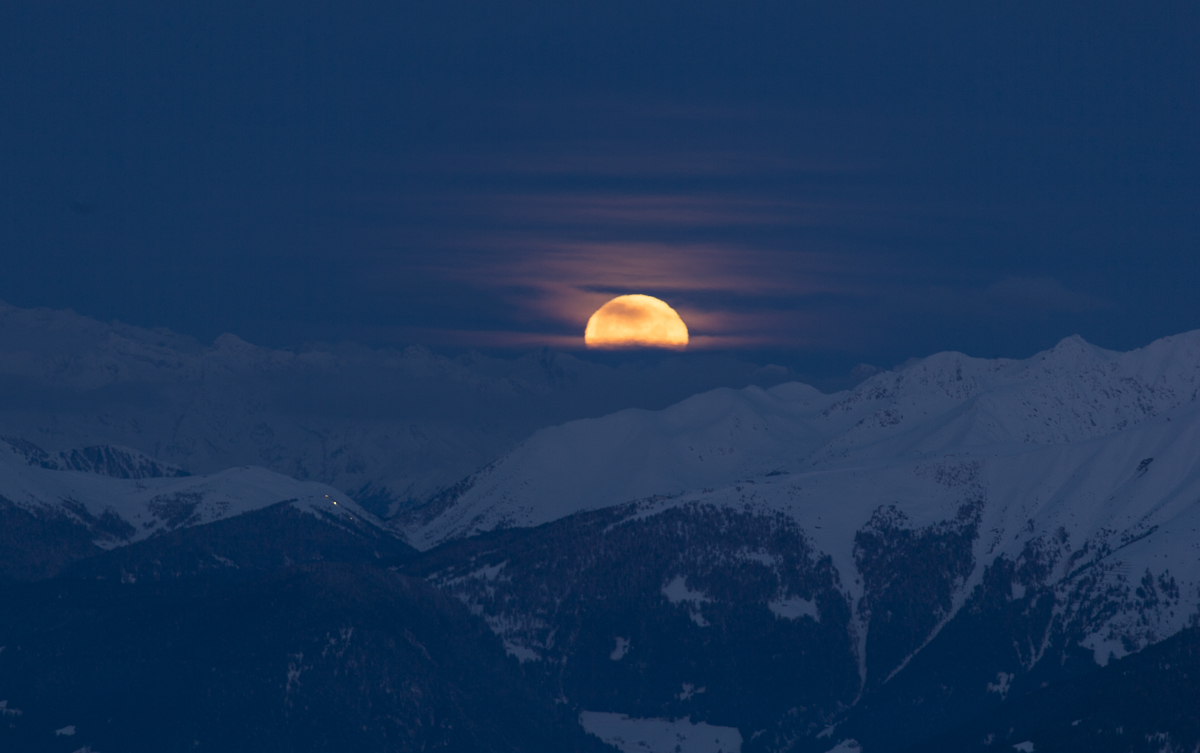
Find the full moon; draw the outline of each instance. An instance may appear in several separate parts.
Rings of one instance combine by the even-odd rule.
[[[588,348],[615,348],[656,347],[682,350],[687,346],[689,337],[687,326],[676,312],[662,300],[646,295],[634,294],[619,296],[606,303],[590,317],[585,332],[585,342]]]

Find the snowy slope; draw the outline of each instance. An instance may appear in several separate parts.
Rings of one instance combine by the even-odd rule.
[[[794,465],[797,453],[813,453],[821,446],[819,434],[811,428],[830,398],[805,385],[787,384],[765,391],[754,387],[739,391],[723,389],[690,398],[661,412],[627,410],[601,419],[583,420],[542,430],[510,455],[473,478],[471,488],[439,518],[413,534],[413,540],[426,547],[444,539],[501,526],[534,525],[575,512],[659,494],[675,494],[692,489],[726,484],[742,476],[767,474]]]
[[[111,548],[137,542],[167,531],[214,522],[286,501],[301,511],[321,519],[346,517],[381,529],[381,523],[351,499],[327,485],[297,480],[259,467],[232,468],[210,475],[127,479],[80,471],[54,469],[30,465],[26,457],[8,443],[0,443],[0,501],[42,518],[66,519],[88,530],[99,547]]]
[[[1058,626],[1078,632],[1100,663],[1172,634],[1196,618],[1200,589],[1200,332],[1192,332],[1128,353],[1112,353],[1072,338],[1030,359],[986,361],[948,352],[872,378],[851,392],[827,396],[800,385],[705,393],[660,412],[629,411],[541,431],[500,462],[474,477],[456,502],[429,523],[409,530],[410,541],[421,548],[495,528],[537,525],[579,512],[640,500],[639,516],[697,504],[784,514],[800,523],[816,550],[831,557],[855,611],[865,615],[858,536],[894,505],[897,524],[915,530],[969,517],[975,534],[970,574],[956,587],[956,610],[998,557],[1016,563],[1038,560],[1038,584],[1057,589]],[[1027,586],[1014,584],[1015,598]]]
[[[973,359],[956,353],[938,354],[898,371],[879,374],[852,391],[827,396],[805,385],[787,384],[770,389],[719,390],[696,396],[660,412],[624,411],[599,419],[574,422],[542,430],[501,461],[475,476],[452,508],[413,535],[425,547],[447,538],[506,525],[535,525],[576,512],[657,495],[669,495],[784,471],[792,473],[920,462],[929,457],[966,452],[985,457],[1100,438],[1195,404],[1200,383],[1200,330],[1125,354],[1103,351],[1073,337],[1026,361]]]
[[[674,753],[741,753],[742,737],[736,728],[718,727],[701,722],[693,724],[687,719],[676,720],[660,719],[632,719],[622,714],[584,711],[580,716],[580,724],[586,730],[624,753],[654,753],[670,751]]]

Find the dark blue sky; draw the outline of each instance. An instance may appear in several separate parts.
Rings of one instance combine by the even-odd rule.
[[[615,292],[657,294],[680,310],[702,343],[819,372],[955,349],[975,355],[1023,357],[1075,332],[1105,347],[1128,348],[1200,325],[1200,5],[1180,2],[736,2],[136,3],[64,3],[6,2],[0,12],[0,298],[19,306],[48,306],[211,338],[227,330],[260,344],[288,346],[316,340],[518,350],[541,344],[574,347],[588,314]]]

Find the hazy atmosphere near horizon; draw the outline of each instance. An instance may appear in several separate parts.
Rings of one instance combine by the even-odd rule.
[[[612,751],[650,753],[1200,750],[1200,91],[1200,4],[1185,2],[708,1],[89,2],[0,3],[0,750],[105,753],[117,751]]]
[[[713,348],[749,351],[823,376],[864,362],[883,367],[946,349],[981,357],[1026,357],[1073,333],[1105,348],[1125,350],[1200,326],[1194,293],[1200,238],[1196,10],[1191,4],[809,3],[453,3],[272,4],[8,3],[2,12],[4,273],[0,299],[21,307],[69,308],[100,320],[171,329],[206,343],[225,332],[275,348],[317,341],[517,351],[543,344],[578,349],[586,317],[611,295],[642,292],[666,299]]]

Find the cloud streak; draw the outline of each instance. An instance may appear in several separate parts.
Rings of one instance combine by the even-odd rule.
[[[727,348],[811,345],[828,342],[829,327],[813,328],[812,315],[801,311],[805,299],[821,296],[858,297],[871,295],[871,271],[883,266],[868,250],[856,249],[851,254],[837,235],[848,226],[862,232],[888,224],[887,212],[843,199],[776,196],[740,190],[682,192],[667,185],[663,190],[597,191],[588,186],[555,192],[503,191],[426,195],[413,202],[430,214],[453,214],[458,231],[436,236],[436,261],[405,265],[401,273],[427,275],[473,289],[502,303],[514,323],[556,337],[581,332],[589,316],[612,297],[637,292],[662,298],[678,310],[696,336],[691,347]],[[373,275],[372,285],[388,285],[386,273]],[[763,302],[788,304],[765,310]],[[513,338],[496,334],[498,344]]]
[[[666,108],[616,112],[586,111],[607,122],[595,127],[577,121],[578,136],[553,142],[517,140],[416,157],[405,169],[416,182],[394,192],[366,192],[363,200],[376,215],[397,218],[374,225],[378,263],[363,270],[362,286],[375,291],[402,290],[415,279],[453,293],[463,310],[489,311],[472,322],[405,330],[406,335],[433,345],[510,348],[526,344],[582,349],[582,333],[589,316],[614,296],[639,292],[661,298],[678,311],[690,328],[692,349],[885,350],[904,339],[911,343],[939,333],[966,331],[959,323],[986,317],[1070,314],[1099,309],[1085,293],[1074,293],[1049,277],[1020,276],[961,263],[963,239],[1003,224],[1011,206],[930,193],[914,183],[913,166],[886,158],[886,138],[860,123],[807,123],[773,113],[772,132],[757,132],[763,114]],[[621,127],[637,130],[636,140],[623,136]]]
[[[527,322],[549,325],[559,330],[581,331],[589,316],[611,298],[621,294],[640,293],[660,297],[678,310],[694,334],[693,347],[737,347],[743,345],[793,344],[803,340],[795,312],[735,309],[712,301],[794,298],[833,292],[852,295],[853,291],[834,277],[835,259],[819,253],[772,253],[733,244],[631,241],[594,242],[531,240],[524,242],[515,239],[504,244],[504,252],[487,254],[479,263],[443,269],[442,273],[471,286],[498,292]]]

